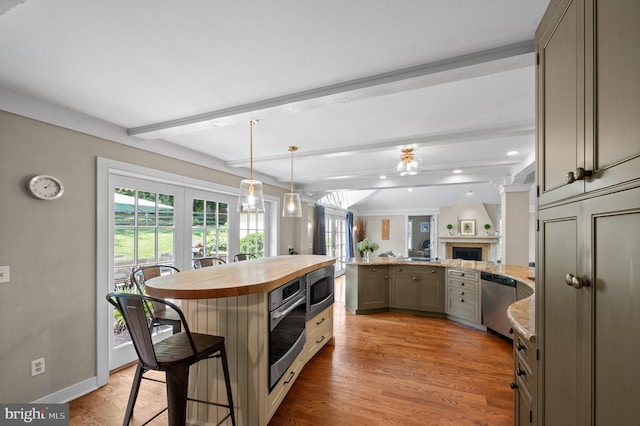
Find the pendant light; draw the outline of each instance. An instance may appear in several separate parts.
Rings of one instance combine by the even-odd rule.
[[[243,213],[261,213],[265,211],[262,182],[257,180],[253,180],[253,169],[252,148],[253,144],[252,139],[252,133],[253,125],[259,121],[257,120],[252,120],[249,122],[250,128],[250,175],[249,179],[242,179],[240,187],[240,193],[237,206],[237,211]]]
[[[395,167],[395,172],[401,176],[411,176],[416,175],[419,171],[421,163],[421,159],[415,160],[415,155],[413,152],[413,148],[403,148],[400,161]]]
[[[291,168],[290,189],[290,193],[285,193],[283,197],[283,202],[282,217],[302,217],[301,204],[300,194],[294,193],[293,174],[293,153],[299,149],[295,146],[289,146],[288,149],[291,153]]]

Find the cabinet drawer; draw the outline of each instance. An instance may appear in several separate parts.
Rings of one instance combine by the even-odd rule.
[[[477,271],[468,270],[452,269],[448,269],[448,277],[451,278],[461,279],[468,282],[474,281],[477,282],[479,281],[480,273]]]
[[[535,349],[533,342],[526,339],[521,335],[519,333],[515,333],[513,342],[514,346],[514,352],[521,357],[523,361],[530,370],[532,370],[532,366],[534,366],[536,362]]]
[[[481,319],[480,305],[478,297],[478,293],[474,292],[465,291],[465,295],[459,295],[459,291],[450,287],[447,296],[447,307],[446,314],[456,316],[473,322],[480,323]]]
[[[307,333],[307,340],[305,344],[306,359],[308,360],[316,354],[326,343],[330,341],[333,336],[333,330],[331,321],[326,321],[320,326],[315,328],[312,333]]]
[[[268,397],[268,419],[270,419],[276,411],[282,401],[291,387],[305,364],[306,358],[306,351],[302,350],[280,380],[269,394]]]
[[[519,384],[520,387],[524,386],[529,395],[531,395],[533,390],[534,382],[534,378],[531,370],[525,363],[520,356],[515,356],[515,369],[514,373]]]
[[[307,336],[305,345],[306,359],[308,360],[333,337],[333,306],[330,306],[310,320],[306,322],[306,332]]]
[[[313,318],[306,322],[306,330],[307,336],[315,332],[315,330],[324,326],[329,323],[332,323],[333,315],[333,306],[330,306],[318,314]]]
[[[479,282],[477,281],[470,280],[463,278],[449,278],[447,281],[448,286],[452,287],[456,287],[461,289],[465,289],[478,292],[479,290]]]

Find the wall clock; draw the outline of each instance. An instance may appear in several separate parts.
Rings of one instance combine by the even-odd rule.
[[[63,183],[58,179],[52,176],[46,175],[37,175],[30,179],[27,189],[31,195],[39,199],[46,200],[54,200],[60,198],[64,191]]]

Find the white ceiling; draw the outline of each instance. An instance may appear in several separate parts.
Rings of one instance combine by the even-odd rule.
[[[470,201],[466,193],[471,189],[477,202],[499,203],[499,184],[530,181],[534,159],[535,75],[533,44],[534,32],[550,0],[369,0],[173,1],[1,0],[0,9],[0,88],[107,122],[139,141],[142,148],[163,152],[168,145],[179,151],[200,153],[200,161],[246,177],[249,160],[249,119],[260,119],[253,132],[253,164],[257,177],[286,188],[290,177],[289,145],[298,146],[293,173],[297,189],[316,199],[332,189],[380,189],[365,199],[369,209],[392,202],[395,207],[437,198],[439,205]],[[424,172],[414,177],[395,177],[392,170],[403,147],[411,145],[423,163]],[[453,176],[452,169],[460,169],[464,172]],[[507,156],[514,149],[520,154]]]

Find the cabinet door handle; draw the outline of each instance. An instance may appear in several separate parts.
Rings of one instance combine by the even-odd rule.
[[[432,270],[431,273],[434,274],[437,272],[434,270]]]
[[[566,184],[570,184],[578,180],[583,180],[587,177],[593,176],[592,175],[592,171],[585,170],[584,168],[580,167],[579,167],[574,171],[569,171],[566,176]]]
[[[462,282],[461,281],[460,286],[464,286],[464,282]]]
[[[517,376],[522,376],[526,375],[526,372],[523,370],[519,368],[518,368],[516,372]]]
[[[518,350],[516,351],[521,351],[526,349],[526,346],[520,343],[518,343],[516,349]]]
[[[285,381],[284,382],[285,385],[290,383],[292,380],[295,374],[292,370],[290,373],[290,377]]]
[[[517,389],[519,387],[513,382],[510,383],[510,388],[513,390]]]
[[[458,293],[461,295],[464,295],[464,292],[462,291]]]
[[[464,303],[464,299],[462,298],[458,300],[461,302]]]
[[[372,272],[376,272],[376,268],[372,268]]]
[[[384,276],[385,279],[388,279],[388,276]]]
[[[580,289],[583,287],[587,287],[590,285],[588,280],[578,277],[572,274],[568,273],[565,277],[565,281],[567,285],[574,287],[576,289]]]

